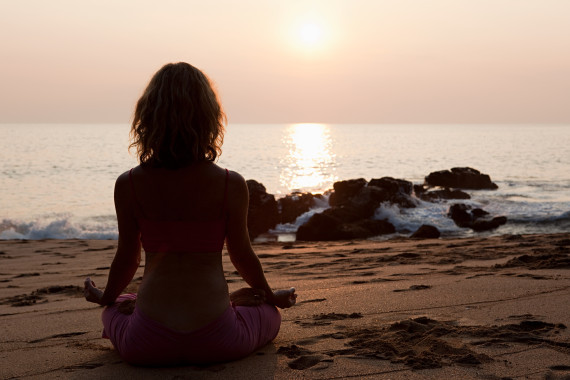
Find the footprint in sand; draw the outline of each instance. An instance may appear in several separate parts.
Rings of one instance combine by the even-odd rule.
[[[14,307],[28,306],[40,303],[48,302],[45,295],[59,294],[74,297],[83,297],[83,288],[73,285],[59,286],[61,285],[56,285],[38,289],[29,294],[24,294],[0,299],[0,305],[8,304]]]
[[[82,363],[84,364],[73,365],[64,367],[64,369],[69,370],[73,370],[90,369],[94,369],[100,367],[104,365],[103,363]]]
[[[429,289],[432,287],[429,285],[413,285],[406,289],[396,289],[392,291],[394,292],[398,292],[413,291],[420,290]]]
[[[71,333],[67,333],[57,334],[47,337],[29,341],[28,343],[37,343],[42,342],[46,340],[53,339],[62,338],[66,338],[85,334],[88,332],[69,332]]]
[[[302,347],[295,345],[297,344],[293,344],[289,346],[282,346],[278,348],[277,353],[280,354],[284,355],[289,358],[296,358],[305,355],[307,355],[313,353],[309,350]]]
[[[332,321],[348,319],[356,319],[364,317],[361,313],[343,314],[345,313],[323,313],[312,316],[313,321],[306,321],[298,320],[293,322],[303,327],[309,327],[331,325]]]
[[[302,301],[297,303],[298,305],[301,304],[306,303],[310,303],[321,302],[326,301],[326,298],[318,298],[316,299],[311,299]]]
[[[12,278],[20,278],[29,277],[40,276],[40,273],[34,272],[36,273],[22,273],[15,276]]]
[[[318,364],[320,364],[318,368],[313,369],[324,369],[328,367],[333,360],[329,357],[321,355],[305,355],[307,356],[302,356],[288,363],[288,366],[293,369],[300,370],[304,370],[315,366]]]

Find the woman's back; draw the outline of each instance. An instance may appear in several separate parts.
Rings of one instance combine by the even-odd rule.
[[[124,359],[131,363],[146,365],[165,365],[187,363],[207,363],[231,360],[243,357],[274,339],[280,329],[281,317],[276,307],[291,307],[297,299],[293,289],[274,292],[268,284],[259,261],[252,248],[247,229],[249,194],[245,180],[239,174],[222,169],[213,164],[221,152],[226,119],[210,82],[202,72],[189,64],[182,62],[163,66],[152,78],[136,106],[131,131],[132,147],[136,148],[141,165],[119,176],[115,185],[115,204],[119,235],[117,251],[110,268],[108,281],[104,293],[89,278],[85,278],[85,296],[88,301],[107,306],[102,313],[104,337],[108,337]],[[225,242],[233,265],[249,286],[229,294],[222,266],[222,249]],[[141,244],[146,256],[143,279],[137,294],[121,294],[134,277],[141,260]],[[128,308],[136,302],[134,310]]]
[[[139,216],[152,220],[193,221],[213,221],[218,219],[222,216],[226,187],[226,170],[208,161],[204,161],[178,169],[143,167],[134,168],[132,172],[132,180],[134,195],[139,204]]]
[[[145,269],[136,304],[144,314],[172,329],[186,331],[195,330],[220,316],[229,305],[228,288],[224,277],[221,259],[221,250],[225,236],[228,181],[228,173],[211,162],[203,162],[175,170],[137,166],[129,175],[130,188],[133,210],[141,231],[141,240],[145,249]]]

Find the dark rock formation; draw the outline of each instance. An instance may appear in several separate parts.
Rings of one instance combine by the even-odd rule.
[[[313,194],[309,193],[294,192],[278,200],[279,218],[279,223],[291,223],[295,221],[297,217],[308,211],[314,204],[314,200],[315,196]]]
[[[436,202],[440,200],[457,199],[471,199],[470,195],[458,189],[452,190],[448,188],[443,188],[445,189],[441,189],[425,191],[416,194],[419,198],[425,201],[432,202]]]
[[[419,198],[421,194],[422,194],[427,191],[428,187],[423,185],[422,185],[417,184],[413,185],[413,191],[416,195]]]
[[[379,207],[380,203],[386,200],[386,195],[384,191],[375,187],[363,187],[353,196],[341,206],[333,207],[334,209],[339,207],[349,209],[353,212],[359,215],[359,219],[369,218],[373,216],[375,210]]]
[[[472,207],[464,204],[453,204],[448,211],[448,216],[454,221],[457,226],[465,228],[470,228],[476,231],[486,231],[497,228],[501,225],[506,224],[507,220],[506,216],[492,217],[494,218],[488,217],[489,213],[479,208],[472,209]]]
[[[277,202],[274,196],[266,192],[266,188],[260,183],[254,180],[248,180],[246,181],[249,192],[249,203],[247,223],[250,239],[252,239],[274,227],[275,227],[279,220]]]
[[[421,225],[411,236],[411,238],[420,239],[434,239],[439,238],[441,234],[439,230],[435,227],[430,225]]]
[[[313,215],[308,222],[298,228],[296,238],[297,240],[314,241],[322,241],[339,240],[363,238],[385,234],[394,233],[395,229],[392,224],[384,220],[359,219],[353,222],[343,222],[338,216],[339,212],[326,212],[334,209],[327,209],[325,212]]]
[[[323,213],[319,213],[314,215],[304,224],[299,227],[296,233],[296,240],[319,241],[337,240],[338,238],[337,230],[341,223],[337,218]]]
[[[490,220],[481,218],[474,221],[471,227],[474,231],[486,231],[494,229],[498,227],[507,223],[507,218],[504,216],[500,216],[498,217],[494,217]]]
[[[297,230],[297,240],[331,240],[363,238],[396,232],[394,226],[386,221],[372,220],[375,211],[383,201],[397,204],[402,207],[415,207],[416,205],[410,195],[412,191],[412,183],[408,181],[386,177],[374,179],[367,183],[363,178],[337,182],[333,185],[334,190],[329,199],[330,208],[314,216]]]
[[[453,204],[449,209],[447,215],[454,221],[457,226],[462,227],[469,227],[473,220],[473,215],[468,211],[472,209],[470,206],[463,204]]]
[[[408,195],[411,194],[413,186],[411,182],[406,180],[399,179],[395,179],[391,177],[383,177],[379,179],[372,179],[368,184],[368,186],[373,186],[381,188],[385,190],[390,194],[403,193]]]
[[[452,168],[451,171],[445,170],[430,173],[425,179],[425,183],[430,186],[438,186],[450,188],[473,189],[498,189],[497,185],[491,181],[490,176],[486,174],[481,174],[478,170],[467,167],[463,167],[461,168]]]
[[[342,181],[335,182],[333,185],[334,191],[331,195],[329,199],[329,204],[332,206],[336,206],[341,205],[349,201],[351,197],[358,193],[360,189],[366,185],[366,180],[362,178],[354,179]]]
[[[416,207],[416,204],[411,197],[413,185],[410,181],[399,179],[395,179],[391,177],[383,177],[378,179],[373,179],[368,183],[368,187],[379,188],[384,192],[384,197],[379,202],[389,202],[405,208],[411,208]]]
[[[364,219],[355,223],[341,224],[338,231],[339,240],[359,239],[386,234],[395,233],[395,228],[392,224],[385,220],[378,220]]]

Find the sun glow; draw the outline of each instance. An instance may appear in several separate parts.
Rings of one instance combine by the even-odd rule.
[[[329,126],[324,124],[305,124],[293,124],[288,128],[284,139],[288,149],[288,154],[284,161],[285,165],[280,177],[281,183],[284,187],[294,190],[319,192],[329,188],[335,179],[334,170],[334,157],[330,135]]]
[[[301,41],[306,45],[312,46],[318,43],[322,40],[322,29],[319,25],[309,22],[302,25],[299,30],[299,36]]]
[[[297,19],[289,24],[289,29],[287,35],[288,42],[292,48],[299,52],[306,54],[310,56],[319,55],[329,49],[329,46],[331,42],[331,31],[328,23],[326,23],[323,17],[318,17],[314,15],[307,15],[296,18]]]

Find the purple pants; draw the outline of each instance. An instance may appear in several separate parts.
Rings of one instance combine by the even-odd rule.
[[[267,304],[251,307],[231,305],[219,318],[196,330],[189,332],[173,330],[146,316],[135,306],[134,312],[129,316],[118,312],[118,304],[128,299],[136,299],[136,293],[119,295],[114,305],[106,307],[102,314],[104,328],[103,337],[109,338],[120,355],[126,362],[136,365],[145,365],[149,366],[187,364],[204,364],[229,361],[245,357],[274,339],[280,328],[281,316],[276,307]]]

